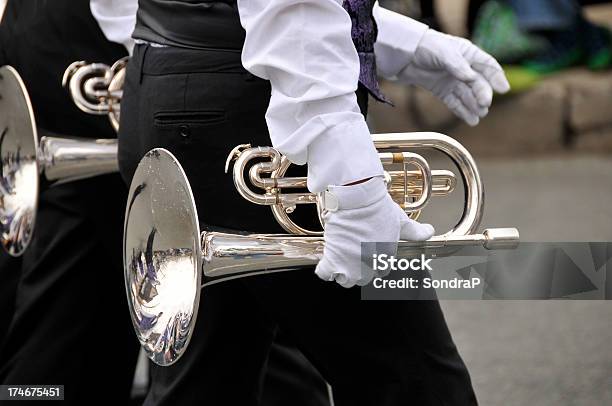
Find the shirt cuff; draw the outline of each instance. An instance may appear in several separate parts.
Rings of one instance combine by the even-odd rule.
[[[355,119],[337,124],[328,128],[326,132],[315,139],[308,147],[308,187],[310,191],[316,193],[324,191],[331,185],[343,185],[376,176],[383,176],[383,167],[364,118],[360,114],[356,114]]]
[[[412,54],[415,52],[424,34],[429,28],[427,25],[408,17],[376,5],[373,11],[374,17],[379,27],[377,41],[387,46]]]
[[[410,18],[381,7],[376,3],[374,10],[374,16],[378,26],[378,36],[375,45],[375,52],[377,59],[377,63],[379,70],[379,74],[389,79],[394,79],[396,75],[410,63],[423,37],[429,28],[428,26]]]

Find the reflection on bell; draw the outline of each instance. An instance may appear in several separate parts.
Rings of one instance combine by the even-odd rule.
[[[175,362],[186,347],[196,318],[200,287],[199,271],[200,263],[197,255],[200,251],[199,240],[193,238],[193,233],[199,231],[197,214],[182,203],[191,201],[191,189],[183,180],[185,176],[170,157],[165,155],[149,154],[151,166],[143,162],[136,175],[142,182],[134,183],[127,210],[131,215],[124,237],[124,261],[126,290],[134,328],[141,333],[138,337],[146,352],[153,361],[161,365],[168,365]],[[146,171],[146,181],[142,176]]]

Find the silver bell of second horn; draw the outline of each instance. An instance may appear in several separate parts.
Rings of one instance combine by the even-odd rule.
[[[118,171],[117,156],[117,141],[113,139],[101,140],[43,136],[40,140],[32,107],[25,85],[17,72],[10,66],[0,67],[0,241],[6,251],[13,256],[21,256],[30,243],[35,224],[37,205],[39,197],[40,181],[39,176],[43,175],[49,183],[65,182]]]

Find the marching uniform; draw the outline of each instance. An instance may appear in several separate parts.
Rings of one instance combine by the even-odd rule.
[[[15,301],[15,292],[18,280],[20,274],[21,260],[10,256],[7,253],[0,249],[0,279],[3,281],[0,285],[0,348],[8,331],[9,326],[13,316]]]
[[[134,37],[138,44],[128,68],[122,103],[119,155],[121,175],[129,183],[141,157],[151,148],[164,147],[177,156],[190,180],[202,227],[254,232],[280,232],[268,208],[253,205],[241,199],[223,169],[227,155],[237,144],[273,145],[296,164],[308,163],[308,186],[313,192],[372,178],[354,188],[339,186],[333,191],[346,200],[326,229],[325,267],[317,267],[318,278],[308,270],[247,278],[206,287],[188,353],[170,367],[153,367],[151,387],[145,405],[202,404],[214,405],[259,405],[263,367],[277,327],[289,337],[332,385],[335,405],[476,405],[468,373],[454,345],[437,302],[361,302],[358,288],[343,289],[368,281],[342,267],[343,247],[335,254],[326,249],[339,239],[327,232],[334,227],[339,235],[346,224],[367,220],[383,230],[406,238],[427,239],[434,229],[406,221],[380,191],[382,169],[364,120],[369,95],[386,102],[375,77],[376,72],[427,88],[443,100],[450,109],[474,126],[487,112],[493,90],[504,91],[508,85],[498,64],[467,41],[435,32],[425,26],[381,8],[371,0],[318,0],[294,2],[287,0],[140,0]],[[367,196],[353,209],[389,208],[382,218],[365,214],[356,220],[345,217],[354,195]],[[355,246],[355,239],[363,237],[378,241],[381,234],[350,235],[346,246]]]
[[[37,224],[31,245],[22,258],[22,266],[11,269],[18,277],[14,314],[0,353],[0,383],[7,385],[57,384],[65,386],[65,403],[77,405],[91,404],[93,399],[105,403],[129,401],[138,349],[132,333],[123,286],[121,249],[122,239],[122,221],[127,191],[119,175],[115,174],[55,186],[42,191],[37,214]],[[87,115],[76,108],[61,82],[64,71],[73,61],[84,60],[110,64],[127,54],[125,48],[106,39],[91,14],[88,0],[23,1],[9,0],[0,28],[1,64],[11,64],[22,76],[32,101],[39,132],[93,138],[114,138],[115,134],[107,118]],[[2,274],[9,270],[3,266]]]

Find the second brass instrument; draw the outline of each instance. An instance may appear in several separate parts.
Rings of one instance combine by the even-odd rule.
[[[117,150],[117,139],[93,139],[57,136],[39,136],[34,113],[27,90],[21,78],[15,69],[9,66],[5,66],[0,69],[0,185],[0,241],[5,250],[12,256],[21,256],[28,246],[34,229],[40,185],[39,176],[44,176],[47,182],[51,184],[76,180],[118,171]],[[98,105],[111,107],[100,108],[101,114],[109,114],[112,124],[118,129],[118,108],[121,94],[114,87],[122,87],[125,64],[101,71],[101,66],[94,64],[95,70],[89,65],[70,66],[64,78],[77,105],[83,106],[84,94],[92,94],[99,99]],[[112,87],[106,90],[102,86],[106,86],[106,80]],[[100,79],[97,75],[103,74],[105,79]]]

